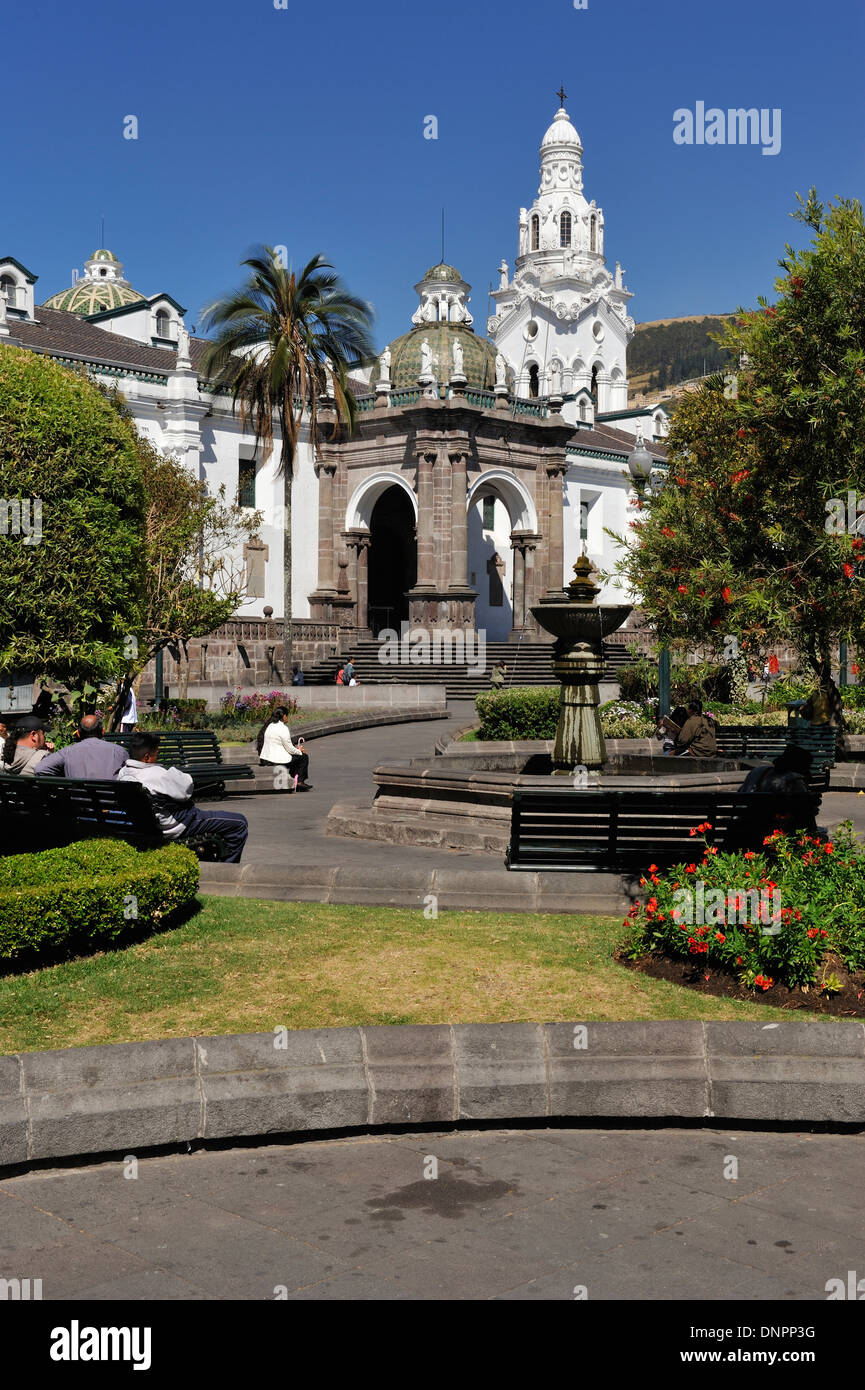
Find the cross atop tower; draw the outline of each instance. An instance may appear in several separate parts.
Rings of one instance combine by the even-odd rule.
[[[562,85],[559,90],[556,94],[560,100],[560,105],[563,106],[566,98],[567,94],[564,90]]]

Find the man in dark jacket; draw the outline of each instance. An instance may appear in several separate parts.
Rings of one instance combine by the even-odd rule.
[[[709,720],[703,715],[701,701],[696,700],[688,703],[688,717],[675,742],[673,750],[675,756],[687,754],[700,758],[716,757],[718,753],[717,740]]]
[[[101,717],[90,713],[80,720],[76,733],[76,741],[42,760],[37,769],[36,775],[95,780],[113,780],[128,758],[128,754],[122,746],[104,741]]]

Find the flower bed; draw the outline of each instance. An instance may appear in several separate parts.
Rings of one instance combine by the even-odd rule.
[[[764,841],[763,852],[724,853],[707,843],[701,859],[660,872],[655,864],[639,882],[650,894],[632,907],[624,924],[631,934],[622,954],[654,974],[677,975],[654,968],[660,960],[688,968],[677,971],[681,983],[707,984],[716,976],[713,992],[767,995],[779,1003],[779,991],[801,995],[800,1006],[816,1007],[814,995],[845,996],[844,1012],[865,1014],[865,852],[846,821],[831,842],[802,834],[790,838],[778,831]],[[705,823],[692,829],[692,834],[711,836],[711,825]]]

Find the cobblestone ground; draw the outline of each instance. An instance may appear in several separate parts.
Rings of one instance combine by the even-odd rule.
[[[42,1278],[44,1300],[252,1300],[465,1299],[574,1300],[648,1300],[667,1299],[826,1300],[826,1281],[865,1271],[865,1195],[861,1182],[864,1136],[733,1130],[546,1129],[373,1136],[144,1158],[135,1167],[129,1159],[70,1169],[42,1170],[0,1181],[0,1277]]]

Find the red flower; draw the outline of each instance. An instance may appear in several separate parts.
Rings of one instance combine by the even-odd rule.
[[[756,852],[750,851],[745,852],[743,857],[746,859],[752,859],[756,857]]]
[[[834,846],[832,842],[827,842],[823,847],[824,853],[828,854],[832,854],[834,851]]]
[[[843,563],[843,571],[846,577],[849,579],[853,578],[854,574],[854,569],[852,564],[848,563]]]
[[[726,936],[720,932],[716,932],[715,935],[716,939],[721,943],[725,942]]]
[[[658,871],[658,866],[655,864],[651,864],[649,867],[649,872],[654,873]]]
[[[729,604],[732,600],[732,594],[730,588],[726,585],[722,590],[722,598],[724,599],[725,603]]]
[[[738,438],[743,439],[746,437],[746,432],[744,428],[740,427],[736,432]]]
[[[818,934],[818,928],[811,928],[806,932],[807,938],[815,938]]]
[[[697,867],[695,863],[686,866],[686,872],[689,874],[695,873]]]
[[[662,534],[669,538],[673,538],[676,534],[674,530],[666,526],[662,527]]]
[[[679,585],[677,591],[682,594],[687,594],[688,591],[687,586]]]
[[[737,965],[739,965],[743,964],[743,958],[739,955],[736,960]]]

